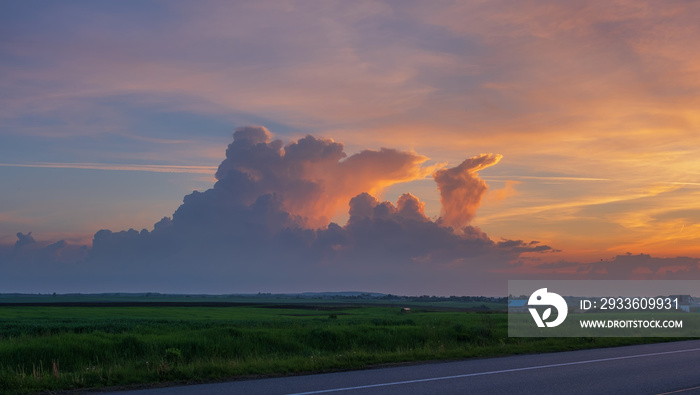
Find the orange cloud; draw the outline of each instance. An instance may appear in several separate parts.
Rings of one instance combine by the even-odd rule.
[[[341,210],[347,210],[349,199],[363,192],[377,194],[390,185],[425,178],[440,165],[422,166],[429,158],[415,153],[386,148],[378,150],[364,150],[347,158],[342,145],[330,139],[318,139],[310,135],[283,146],[282,140],[271,140],[271,133],[265,127],[246,127],[237,129],[234,135],[234,141],[227,150],[227,158],[219,167],[216,176],[221,181],[244,174],[248,179],[240,182],[248,186],[241,193],[241,203],[250,204],[262,194],[279,194],[288,213],[305,218],[305,226],[322,227],[327,225],[330,218]]]
[[[473,219],[483,196],[488,188],[484,180],[478,177],[478,171],[497,164],[503,155],[493,154],[481,154],[467,159],[458,166],[453,168],[437,170],[433,175],[441,195],[442,211],[442,224],[453,227],[458,233]]]
[[[505,186],[501,189],[490,190],[489,195],[490,199],[496,202],[499,202],[505,199],[515,196],[518,193],[515,187],[520,182],[511,180],[505,180]]]

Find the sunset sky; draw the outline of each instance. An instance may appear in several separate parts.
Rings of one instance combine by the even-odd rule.
[[[504,295],[508,278],[700,278],[700,24],[700,4],[686,1],[151,1],[133,1],[4,1],[0,3],[0,274],[0,292],[99,292],[132,291],[220,293],[253,292],[357,291],[447,295]],[[117,233],[132,228],[143,234]]]

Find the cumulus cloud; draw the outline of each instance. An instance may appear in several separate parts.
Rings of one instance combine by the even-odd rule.
[[[478,177],[478,172],[499,162],[503,155],[496,154],[483,154],[467,159],[458,166],[453,168],[437,170],[433,176],[440,192],[442,207],[442,223],[459,231],[473,219],[484,195],[488,188],[484,180]]]
[[[384,148],[378,151],[365,150],[349,157],[344,153],[342,144],[329,139],[318,139],[310,135],[284,146],[282,140],[271,140],[271,133],[265,127],[244,127],[235,131],[233,140],[226,152],[226,158],[216,171],[217,185],[214,189],[226,189],[230,191],[231,204],[251,204],[260,196],[267,194],[276,194],[280,197],[282,206],[291,214],[300,216],[307,226],[314,227],[326,226],[329,219],[342,207],[346,207],[349,199],[361,192],[378,193],[392,184],[424,178],[434,170],[435,166],[421,166],[429,158],[413,153]]]
[[[374,283],[375,289],[388,289],[380,282],[400,278],[402,284],[416,282],[428,272],[444,270],[442,280],[450,276],[450,270],[485,273],[492,269],[505,267],[523,252],[545,252],[552,249],[548,246],[509,240],[494,242],[484,232],[467,224],[475,213],[487,186],[475,173],[498,162],[499,155],[483,155],[469,159],[458,167],[435,172],[438,185],[448,206],[442,219],[434,221],[425,216],[425,204],[409,192],[401,195],[396,202],[380,201],[374,195],[388,185],[422,178],[435,171],[435,167],[423,166],[427,158],[415,153],[383,148],[377,151],[366,150],[348,157],[339,142],[307,136],[286,145],[280,140],[274,140],[264,127],[245,127],[237,130],[216,175],[217,181],[212,189],[187,195],[172,217],[161,220],[151,230],[113,232],[103,229],[95,235],[91,259],[138,266],[145,270],[166,265],[170,271],[191,271],[195,261],[197,269],[217,273],[239,285],[263,287],[270,284],[293,283],[299,289],[317,288],[316,282],[332,284],[331,288],[343,287],[355,289]],[[348,224],[340,225],[327,221],[341,206],[349,212]],[[458,225],[459,233],[450,227]]]
[[[549,246],[518,240],[494,241],[481,230],[469,224],[487,187],[476,172],[498,162],[501,156],[489,154],[471,158],[455,168],[439,170],[424,164],[428,158],[415,153],[391,149],[365,150],[347,157],[340,142],[308,136],[288,144],[272,139],[270,131],[260,126],[237,129],[216,174],[217,181],[211,189],[186,195],[182,204],[172,215],[155,223],[152,230],[97,231],[88,256],[76,263],[75,270],[110,284],[144,284],[147,289],[207,292],[303,291],[307,290],[370,289],[398,293],[441,293],[449,283],[454,293],[470,293],[462,287],[506,268],[522,254],[552,251]],[[425,203],[410,193],[402,194],[396,202],[380,201],[374,196],[388,185],[423,178],[433,172],[444,203],[443,217],[435,221],[425,216]],[[61,241],[38,249],[33,257],[53,261],[65,260],[70,249]],[[327,220],[341,207],[349,212],[349,220],[344,226]],[[32,236],[19,233],[18,245],[31,244]],[[486,288],[471,293],[486,293]]]
[[[477,228],[467,227],[463,234],[456,234],[450,229],[428,219],[423,212],[424,203],[414,196],[408,193],[401,196],[395,205],[387,201],[381,202],[366,192],[353,198],[350,202],[350,217],[347,225],[343,229],[346,236],[347,250],[353,251],[353,255],[381,257],[381,261],[387,264],[394,263],[406,269],[409,263],[426,263],[434,265],[447,265],[455,263],[465,262],[474,257],[488,255],[496,251],[505,255],[511,252],[510,247],[500,248],[484,233]]]

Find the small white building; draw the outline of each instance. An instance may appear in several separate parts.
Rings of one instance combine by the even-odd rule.
[[[678,309],[679,309],[685,312],[697,311],[700,310],[700,301],[693,297],[689,295],[669,295],[669,298],[678,300]]]

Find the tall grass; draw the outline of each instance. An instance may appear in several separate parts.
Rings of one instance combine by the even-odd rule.
[[[398,309],[374,307],[351,308],[329,311],[249,307],[211,308],[178,307],[13,307],[0,309],[0,392],[17,393],[162,382],[193,382],[264,375],[281,375],[358,368],[374,364],[501,355],[516,353],[536,352],[637,343],[644,339],[577,339],[507,338],[507,315],[472,313],[417,311],[403,315]]]

